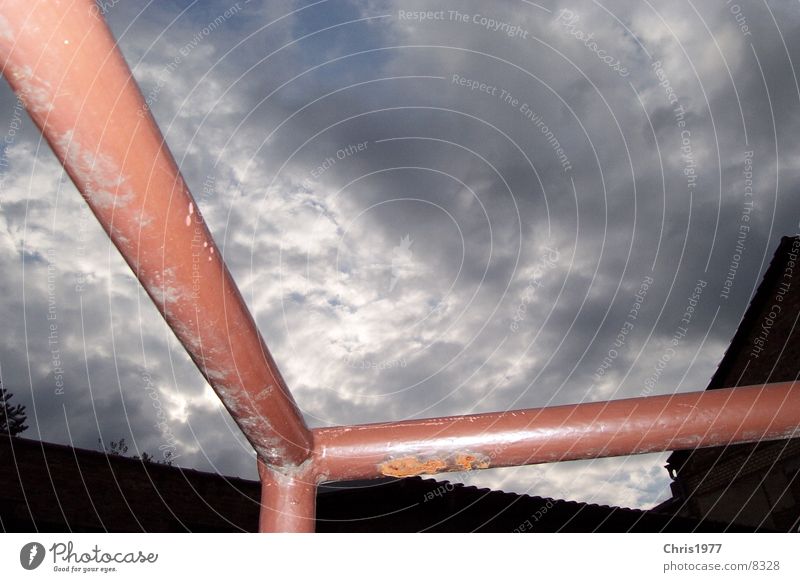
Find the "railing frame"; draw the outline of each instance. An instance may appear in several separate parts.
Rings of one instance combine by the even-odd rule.
[[[244,301],[110,31],[93,0],[62,2],[7,0],[0,7],[0,54],[4,75],[105,230],[197,366],[256,451],[262,488],[260,531],[314,532],[316,488],[322,481],[417,475],[524,465],[791,438],[800,430],[800,383],[794,382],[483,414],[309,430]]]

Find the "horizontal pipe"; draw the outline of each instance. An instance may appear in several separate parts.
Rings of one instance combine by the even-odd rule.
[[[373,478],[383,476],[408,476],[635,454],[791,438],[800,430],[800,381],[759,386],[744,387],[503,412],[355,426],[315,429],[313,465],[319,481]]]
[[[111,33],[93,0],[58,2],[6,0],[0,8],[0,56],[3,73],[104,228],[187,351],[256,450],[260,458],[275,465],[300,465],[310,454],[312,437],[284,382],[174,160]]]

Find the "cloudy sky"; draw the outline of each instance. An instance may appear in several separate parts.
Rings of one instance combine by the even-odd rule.
[[[492,411],[703,389],[716,367],[780,239],[800,230],[800,89],[794,63],[800,63],[800,4],[791,2],[535,2],[291,1],[139,2],[106,0],[101,7],[309,424],[318,426]],[[0,196],[0,315],[5,329],[0,339],[1,381],[29,411],[28,437],[92,448],[124,437],[134,451],[158,455],[174,446],[178,465],[256,478],[253,453],[97,223],[5,83],[0,90],[2,146]],[[503,490],[644,508],[669,497],[664,454],[458,474],[452,478]]]

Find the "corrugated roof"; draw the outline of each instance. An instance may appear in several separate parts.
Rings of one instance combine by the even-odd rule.
[[[257,531],[260,482],[176,467],[166,466],[99,452],[20,438],[1,437],[0,442],[0,462],[6,469],[0,473],[0,529],[7,531],[139,531],[162,532],[201,531]],[[419,532],[521,532],[724,531],[725,525],[708,523],[699,527],[697,522],[648,511],[497,491],[417,477],[413,478],[323,484],[320,488],[317,505],[317,530],[321,532]]]

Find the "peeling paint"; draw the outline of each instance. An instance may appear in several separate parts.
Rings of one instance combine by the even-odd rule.
[[[272,427],[261,418],[253,419],[238,419],[247,430],[248,437],[258,456],[261,460],[266,462],[274,469],[289,465],[286,461],[287,451],[283,441],[279,438],[271,436]]]
[[[484,455],[462,453],[455,456],[455,463],[460,470],[467,471],[477,469],[485,469],[489,467],[489,459]]]
[[[11,75],[15,80],[18,87],[18,93],[29,112],[33,114],[39,114],[48,113],[54,109],[51,85],[49,82],[40,79],[34,75],[32,69],[27,65],[23,67],[11,67]]]
[[[239,392],[235,389],[231,389],[220,383],[214,383],[212,387],[220,399],[240,425],[248,426],[247,418],[241,416],[243,411],[239,401]]]
[[[167,305],[177,304],[181,299],[191,297],[191,292],[186,292],[181,289],[177,281],[176,269],[173,267],[169,267],[163,270],[162,281],[158,288],[160,299]]]
[[[0,15],[0,38],[8,41],[14,44],[14,37],[12,29],[9,23],[6,18]]]
[[[387,476],[404,477],[415,476],[423,474],[433,474],[444,471],[448,465],[441,459],[434,458],[425,460],[418,459],[417,457],[404,457],[385,462],[379,466],[380,473]]]
[[[101,209],[109,209],[115,206],[122,208],[134,199],[134,195],[116,163],[110,156],[101,153],[97,154],[81,145],[77,140],[74,130],[69,130],[56,140],[55,147],[61,154],[65,164],[81,184],[84,195],[91,204]]]
[[[231,374],[223,370],[219,370],[210,368],[206,368],[205,371],[208,378],[213,382],[219,382],[224,380]]]
[[[425,474],[433,474],[450,471],[468,471],[489,468],[489,458],[484,455],[473,453],[458,453],[449,457],[433,457],[423,458],[412,456],[403,457],[389,460],[379,465],[379,472],[384,475],[398,477],[407,477]]]
[[[151,215],[147,214],[143,211],[136,217],[140,229],[148,228],[152,224],[154,219]]]
[[[199,352],[203,346],[195,326],[184,323],[180,318],[171,316],[170,314],[164,313],[169,318],[171,326],[177,337],[183,342],[188,345],[189,349],[194,352]],[[160,286],[155,288],[160,291]]]
[[[256,394],[254,398],[255,402],[268,399],[272,393],[273,387],[274,386],[270,385],[263,389]]]

